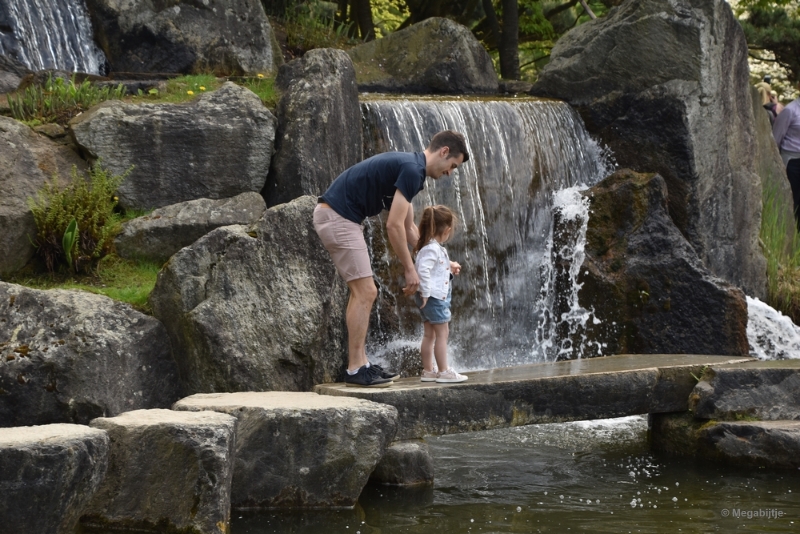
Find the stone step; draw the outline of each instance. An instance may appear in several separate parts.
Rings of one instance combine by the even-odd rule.
[[[687,411],[690,394],[704,368],[714,365],[751,362],[753,358],[705,355],[653,354],[649,355],[622,355],[528,365],[467,373],[470,380],[457,384],[422,383],[415,377],[398,380],[389,388],[368,388],[346,387],[344,383],[323,384],[315,387],[317,393],[328,396],[351,396],[391,405],[397,408],[399,418],[397,440],[415,439],[426,436],[475,431],[520,425],[618,417],[640,414]]]

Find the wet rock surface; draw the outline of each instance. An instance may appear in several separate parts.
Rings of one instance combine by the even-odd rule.
[[[348,51],[355,65],[359,90],[375,92],[433,93],[496,93],[500,86],[490,56],[468,28],[448,19],[433,17],[382,38],[358,46]]]
[[[130,171],[118,190],[120,206],[127,209],[151,209],[200,198],[229,198],[248,191],[258,192],[263,188],[270,165],[276,126],[276,119],[253,92],[228,81],[217,91],[202,94],[191,102],[182,104],[130,104],[109,100],[70,121],[70,131],[76,143],[92,159],[100,159],[104,168],[118,176]]]
[[[235,508],[278,508],[353,507],[373,470],[394,437],[397,423],[397,411],[394,407],[357,399],[326,397],[314,393],[258,392],[199,394],[179,400],[173,409],[193,411],[212,410],[234,415],[239,419],[231,504]]]
[[[424,485],[432,485],[434,480],[434,464],[428,446],[424,441],[410,440],[395,442],[391,444],[371,475],[369,480],[387,485],[409,486]]]
[[[340,377],[346,357],[345,324],[346,286],[335,273],[335,268],[312,226],[312,213],[316,203],[316,197],[305,196],[295,201],[268,209],[263,218],[251,227],[233,226],[216,229],[174,255],[161,271],[150,299],[155,316],[165,323],[174,350],[184,393],[235,391],[308,391],[314,384],[334,381]]]
[[[287,202],[304,195],[321,195],[339,174],[362,159],[362,121],[354,68],[349,56],[343,51],[332,49],[315,49],[281,67],[275,83],[284,92],[277,109],[278,127],[275,137],[275,153],[263,194],[269,206]]]
[[[0,282],[0,427],[44,424],[62,422],[86,424],[95,417],[116,415],[126,411],[142,408],[167,407],[178,398],[178,381],[166,331],[160,322],[110,298],[79,291],[54,290],[42,291]]]
[[[223,534],[229,531],[231,481],[233,470],[233,458],[237,421],[235,417],[215,412],[186,413],[169,410],[134,410],[112,418],[99,418],[92,421],[90,426],[107,432],[111,443],[108,474],[84,512],[82,524],[112,529],[147,530]]]
[[[98,488],[106,473],[109,450],[109,439],[106,432],[80,425],[64,424],[53,424],[40,426],[3,429],[0,433],[0,516],[2,520],[1,531],[11,533],[41,533],[74,534],[81,513]]]
[[[267,206],[259,193],[249,192],[225,200],[201,199],[171,205],[157,209],[147,215],[123,223],[121,231],[115,239],[115,247],[118,255],[124,258],[141,258],[158,262],[165,262],[176,252],[216,228],[231,225],[248,225],[257,221],[264,213]]]

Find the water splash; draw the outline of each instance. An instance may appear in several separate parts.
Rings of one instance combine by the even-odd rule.
[[[0,19],[5,19],[8,26],[4,33],[0,33],[0,54],[10,55],[32,70],[55,69],[93,74],[100,74],[105,64],[105,58],[102,52],[93,41],[93,31],[83,0],[5,0],[0,8]]]
[[[748,308],[748,319],[747,334],[750,347],[750,355],[763,360],[771,360],[794,359],[800,358],[800,327],[794,324],[790,318],[759,300],[748,296],[747,300]]]

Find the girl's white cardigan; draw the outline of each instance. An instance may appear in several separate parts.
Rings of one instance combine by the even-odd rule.
[[[420,279],[419,293],[423,297],[430,297],[445,300],[449,291],[450,285],[451,273],[449,256],[446,249],[433,238],[417,254],[415,262],[416,271]]]

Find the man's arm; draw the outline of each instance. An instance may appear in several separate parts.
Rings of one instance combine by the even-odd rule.
[[[413,225],[413,209],[411,204],[400,191],[396,189],[387,221],[387,231],[391,245],[404,268],[406,285],[402,290],[405,295],[412,295],[418,290],[419,280],[407,245],[410,237],[407,232],[407,222],[410,215]]]
[[[414,221],[414,217],[413,204],[409,203],[407,215],[405,220],[405,224],[406,240],[408,244],[412,249],[416,246],[419,239],[419,231],[417,226]]]
[[[791,121],[793,110],[789,108],[785,108],[782,112],[779,113],[773,125],[773,136],[778,147],[780,149],[782,141],[788,130],[789,125]]]

